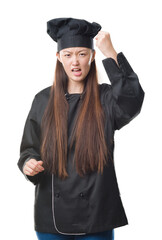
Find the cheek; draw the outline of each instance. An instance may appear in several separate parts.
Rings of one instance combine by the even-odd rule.
[[[89,71],[91,66],[91,62],[89,62],[85,64],[84,66],[84,70],[87,74]]]
[[[89,72],[91,65],[91,56],[88,60],[87,58],[87,61],[83,64],[84,66],[85,71],[88,72]]]
[[[62,64],[66,73],[69,73],[71,71],[70,66],[66,63],[67,64],[63,63]]]

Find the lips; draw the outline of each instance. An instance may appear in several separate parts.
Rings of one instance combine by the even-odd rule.
[[[78,77],[82,75],[81,69],[79,68],[73,68],[72,71],[74,75],[74,76],[78,76]]]

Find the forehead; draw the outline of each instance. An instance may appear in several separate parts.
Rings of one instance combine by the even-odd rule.
[[[61,50],[60,52],[64,52],[63,53],[65,52],[76,53],[83,51],[91,51],[91,49],[84,47],[74,47],[70,48],[66,48]]]

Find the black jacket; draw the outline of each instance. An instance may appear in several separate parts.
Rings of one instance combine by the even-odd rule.
[[[35,190],[34,219],[35,217],[35,231],[68,234],[83,234],[99,232],[108,230],[128,224],[126,215],[122,204],[113,162],[108,164],[104,169],[103,175],[94,172],[81,178],[72,166],[72,160],[74,152],[68,155],[68,164],[67,168],[69,176],[67,180],[61,180],[53,175],[41,173],[34,176],[27,176],[28,179],[36,185]],[[105,136],[109,149],[111,149],[113,159],[114,139],[114,131],[121,128],[132,120],[140,112],[144,97],[144,93],[139,82],[137,75],[133,70],[122,52],[117,55],[117,59],[120,67],[118,67],[114,59],[108,58],[103,60],[103,64],[111,82],[111,85],[105,83],[99,84],[100,98],[102,106],[106,114]],[[51,86],[36,94],[26,121],[22,138],[20,149],[20,156],[18,164],[21,171],[26,160],[33,158],[41,161],[40,150],[40,127],[41,119],[48,101]],[[80,94],[71,94],[67,93],[66,97],[69,104],[69,114],[68,123],[69,131],[72,130],[74,120],[80,98]]]

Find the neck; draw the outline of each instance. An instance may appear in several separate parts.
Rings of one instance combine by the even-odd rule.
[[[69,94],[76,93],[82,93],[84,88],[84,84],[82,83],[71,83],[69,80],[67,90]]]

